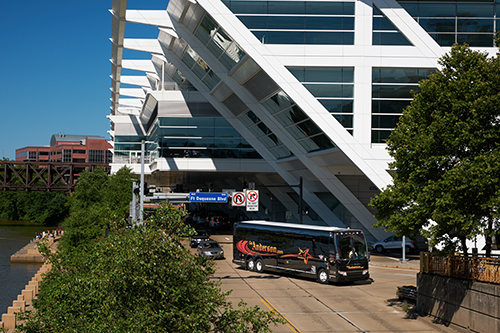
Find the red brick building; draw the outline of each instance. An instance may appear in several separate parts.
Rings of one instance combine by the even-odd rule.
[[[95,136],[56,134],[51,137],[50,145],[41,147],[31,146],[21,148],[16,150],[16,161],[42,161],[61,162],[84,163],[111,163],[112,159],[112,152],[109,150],[113,147],[108,143],[104,137]]]

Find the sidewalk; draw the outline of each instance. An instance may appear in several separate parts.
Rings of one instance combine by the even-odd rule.
[[[406,263],[401,263],[402,259],[400,254],[388,252],[383,254],[378,254],[370,253],[370,265],[373,266],[383,267],[398,268],[416,270],[416,271],[420,270],[420,258],[418,254],[414,254],[406,256]]]

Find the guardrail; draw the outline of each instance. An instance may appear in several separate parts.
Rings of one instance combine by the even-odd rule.
[[[496,258],[489,258],[479,255],[452,255],[444,256],[426,252],[421,252],[420,263],[420,272],[455,277],[490,283],[500,284],[500,259]]]

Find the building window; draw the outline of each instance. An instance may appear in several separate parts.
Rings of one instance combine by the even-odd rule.
[[[224,118],[204,117],[186,118],[160,117],[158,123],[158,129],[153,132],[157,135],[151,135],[150,140],[158,142],[159,152],[160,157],[218,158],[261,158],[259,155]]]
[[[428,77],[435,69],[396,68],[373,68],[372,75],[372,143],[385,143],[390,134],[391,130],[395,128],[403,111],[412,101],[412,91],[418,92],[419,87],[418,82]]]
[[[102,150],[89,150],[89,163],[104,163],[104,151]]]
[[[354,1],[245,1],[222,0],[226,5],[257,38],[264,44],[309,44],[354,45],[354,33],[355,5]]]
[[[197,30],[195,34],[198,38],[219,61],[229,70],[239,63],[246,54],[240,47],[215,21],[210,15],[206,14]],[[215,82],[214,86],[218,82]]]
[[[354,68],[338,68],[290,67],[289,70],[318,100],[351,134],[353,133],[353,118],[354,88]]]
[[[500,1],[486,1],[465,1],[461,0],[455,1],[421,1],[419,0],[407,1],[398,0],[399,4],[407,11],[438,44],[442,46],[451,46],[455,43],[466,43],[473,47],[493,47],[494,43],[493,39],[495,31],[499,31],[498,21],[500,8]]]
[[[287,94],[280,90],[274,95],[262,102],[262,104],[273,116],[297,141],[307,152],[323,150],[336,147],[333,143],[321,130]],[[257,137],[259,131],[267,135],[272,133],[264,124],[259,122],[248,129],[254,131]]]
[[[220,78],[215,74],[208,65],[192,48],[188,46],[181,59],[198,78],[211,90],[220,82]]]
[[[373,24],[372,45],[399,45],[410,46],[412,45],[396,27],[392,23],[385,15],[375,7],[373,7]]]
[[[62,152],[62,158],[61,162],[72,162],[72,150],[70,149],[63,149]]]

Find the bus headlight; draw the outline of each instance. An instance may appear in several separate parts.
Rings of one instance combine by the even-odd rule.
[[[347,276],[347,272],[345,271],[338,271],[338,273],[344,276]]]
[[[369,270],[367,269],[365,270],[363,270],[362,275],[364,275],[368,274]]]

